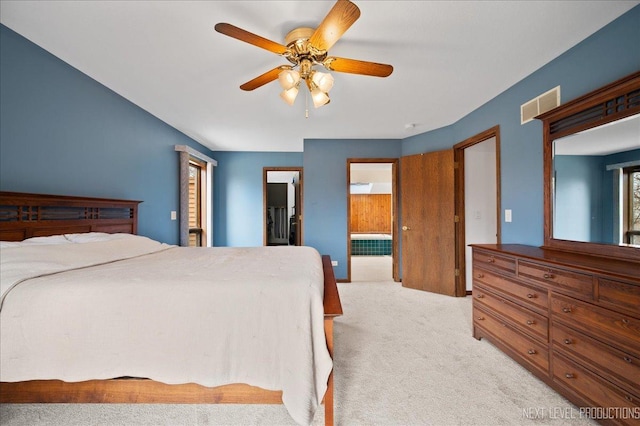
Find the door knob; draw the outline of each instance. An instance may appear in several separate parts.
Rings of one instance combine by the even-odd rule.
[[[405,231],[410,230],[410,227],[406,226],[402,226],[402,230]]]

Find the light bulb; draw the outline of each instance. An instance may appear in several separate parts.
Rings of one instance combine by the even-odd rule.
[[[332,88],[334,83],[334,79],[332,75],[328,73],[316,72],[313,73],[312,80],[315,85],[323,92],[328,93]]]
[[[282,91],[280,95],[281,98],[290,105],[293,105],[298,94],[299,89],[295,86],[287,90]]]
[[[315,108],[318,108],[328,103],[330,100],[329,96],[318,88],[314,88],[311,92],[311,94],[313,102]]]
[[[279,73],[278,78],[279,82],[281,86],[284,90],[288,90],[294,87],[299,83],[300,79],[300,75],[297,71],[290,69],[285,69]]]

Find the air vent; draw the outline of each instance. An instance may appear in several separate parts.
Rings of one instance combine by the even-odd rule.
[[[521,105],[521,124],[524,124],[532,120],[537,116],[553,109],[560,105],[560,86],[558,86]]]

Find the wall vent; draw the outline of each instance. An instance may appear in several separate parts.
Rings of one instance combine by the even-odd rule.
[[[521,105],[521,125],[533,120],[537,116],[559,106],[560,104],[560,86],[556,87]]]

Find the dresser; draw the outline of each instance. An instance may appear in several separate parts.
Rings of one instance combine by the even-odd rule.
[[[473,334],[476,339],[485,338],[522,365],[577,406],[576,414],[589,414],[603,424],[640,425],[640,263],[519,245],[487,245],[473,245]]]

